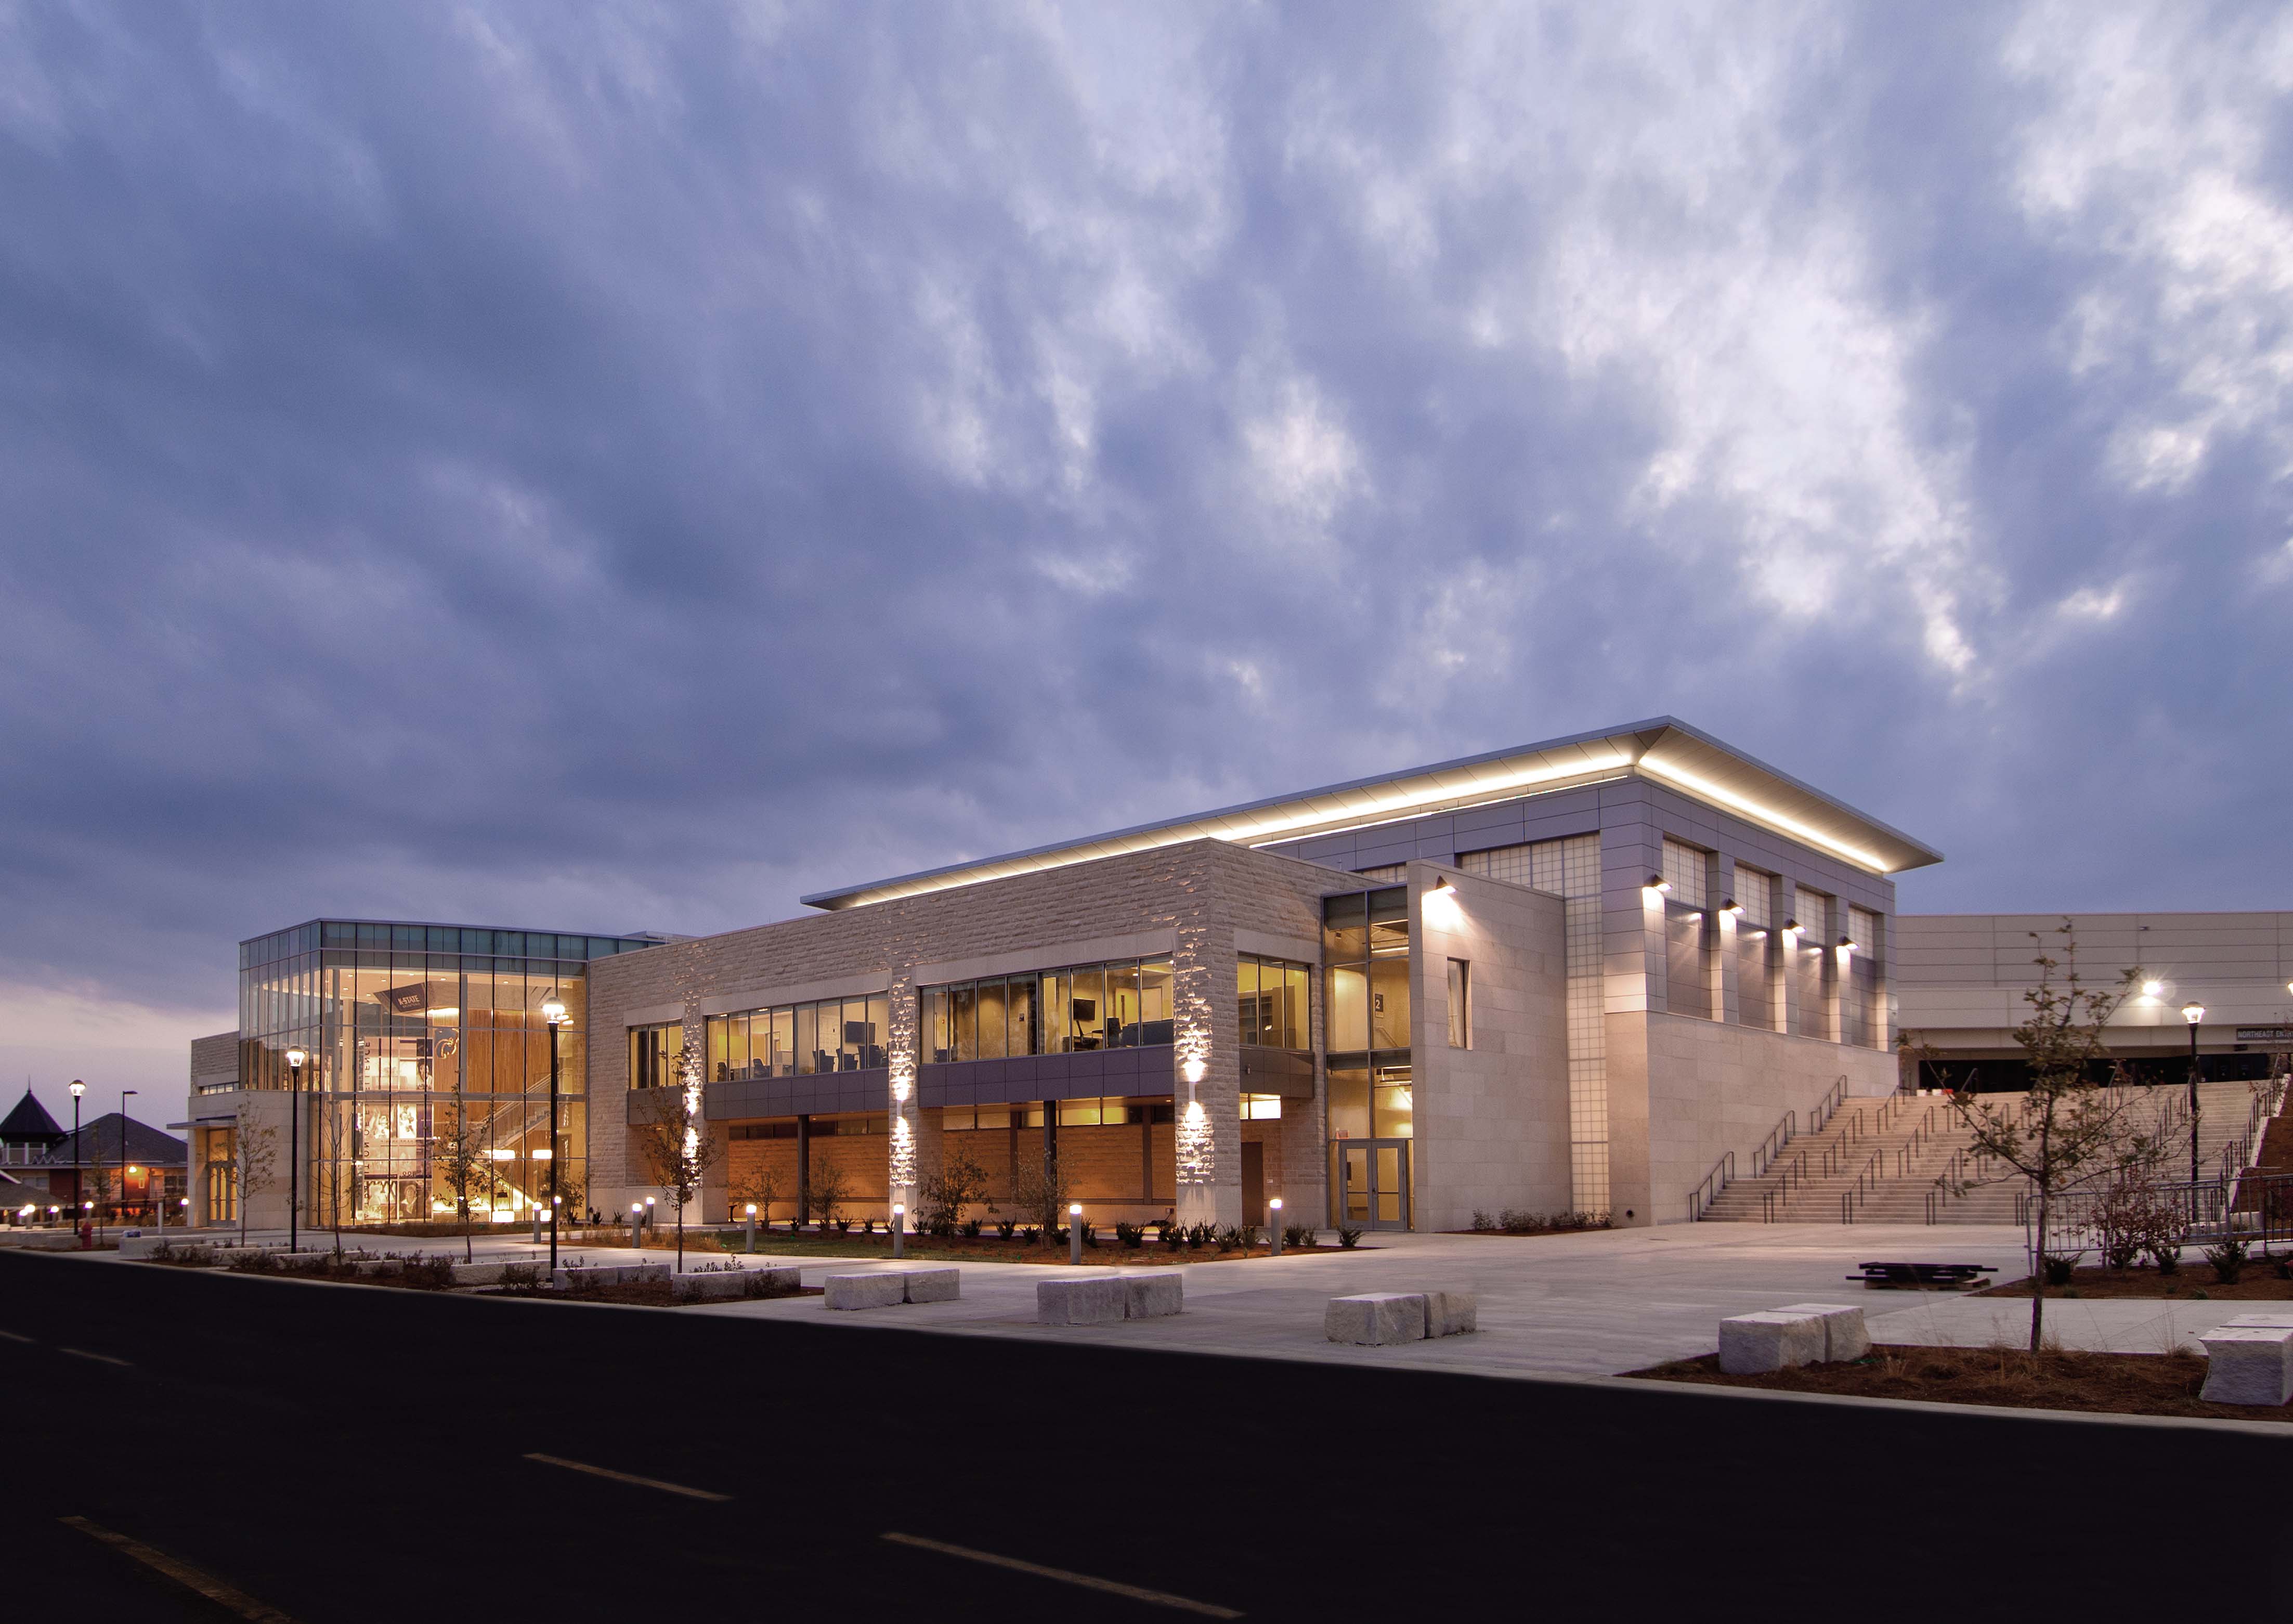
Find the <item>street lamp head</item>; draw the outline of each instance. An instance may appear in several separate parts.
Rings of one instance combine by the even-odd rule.
[[[552,1025],[563,1024],[566,1017],[566,1003],[554,990],[543,998],[541,1011],[546,1022]]]
[[[308,1059],[307,1052],[297,1046],[288,1049],[285,1055],[286,1061],[289,1068],[298,1071],[304,1068]]]
[[[76,1099],[85,1095],[86,1086],[83,1081],[74,1080],[69,1086],[69,1093]]]
[[[2205,1006],[2192,1000],[2182,1007],[2181,1012],[2187,1022],[2193,1027],[2199,1025],[2202,1020],[2206,1013]]]

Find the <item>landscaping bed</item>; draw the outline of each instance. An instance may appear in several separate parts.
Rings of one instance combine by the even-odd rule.
[[[204,1247],[158,1252],[143,1261],[180,1268],[207,1269],[314,1281],[371,1285],[394,1288],[600,1303],[669,1307],[699,1305],[702,1300],[679,1297],[672,1279],[590,1283],[560,1288],[546,1281],[547,1266],[539,1262],[504,1265],[501,1279],[477,1285],[455,1281],[456,1260],[451,1255],[370,1254],[363,1251],[322,1252],[293,1255],[259,1253],[226,1261],[207,1255]],[[706,1300],[722,1303],[822,1295],[821,1287],[764,1287],[735,1295]],[[585,1260],[568,1255],[563,1266],[579,1269]],[[709,1269],[721,1274],[726,1265],[716,1264]]]
[[[2267,1421],[2293,1424],[2293,1406],[2273,1409],[2205,1403],[2198,1396],[2207,1375],[2207,1360],[2192,1352],[2143,1354],[1932,1347],[1880,1344],[1864,1360],[1803,1366],[1759,1375],[1730,1376],[1720,1371],[1717,1353],[1625,1373],[1637,1378],[1786,1392],[2101,1413]]]
[[[1470,1228],[1441,1232],[1460,1235],[1541,1236],[1579,1233],[1608,1230],[1614,1227],[1607,1213],[1564,1210],[1549,1213],[1521,1209],[1503,1209],[1495,1215],[1479,1210],[1473,1213]]]
[[[906,1237],[903,1260],[941,1262],[986,1262],[1065,1266],[1070,1260],[1066,1244],[984,1235],[976,1237]],[[1132,1247],[1104,1238],[1082,1249],[1086,1263],[1102,1267],[1148,1267],[1269,1257],[1269,1248],[1263,1242],[1246,1246],[1213,1241],[1198,1246],[1171,1246],[1154,1239]],[[758,1230],[756,1255],[822,1258],[891,1257],[891,1237],[886,1233],[791,1233]],[[709,1250],[746,1254],[744,1230],[717,1230]],[[1349,1249],[1334,1244],[1294,1245],[1285,1241],[1282,1255],[1329,1255]]]
[[[2100,1266],[2077,1267],[2066,1284],[2049,1284],[2046,1289],[2049,1299],[2127,1299],[2195,1301],[2293,1302],[2293,1279],[2279,1276],[2273,1261],[2248,1263],[2234,1283],[2222,1281],[2214,1269],[2202,1263],[2162,1277],[2154,1268],[2131,1268],[2120,1271]],[[2035,1291],[2031,1278],[1990,1286],[1969,1295],[2028,1299]]]

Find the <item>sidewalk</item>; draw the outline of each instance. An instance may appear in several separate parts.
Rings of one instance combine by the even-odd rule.
[[[2026,1322],[2027,1303],[1871,1291],[1846,1279],[1863,1260],[1952,1261],[1991,1264],[2007,1279],[2022,1273],[2023,1238],[2020,1228],[1714,1223],[1550,1237],[1370,1234],[1357,1251],[1176,1265],[1185,1279],[1186,1311],[1179,1317],[1090,1328],[1035,1325],[1034,1283],[1065,1271],[1061,1266],[965,1262],[960,1301],[831,1314],[817,1297],[713,1304],[663,1311],[805,1320],[851,1329],[921,1328],[953,1335],[1047,1339],[1232,1355],[1442,1369],[1495,1376],[1608,1375],[1713,1351],[1721,1318],[1805,1300],[1862,1304],[1879,1339],[1955,1340],[1980,1346]],[[1327,1298],[1362,1291],[1467,1289],[1479,1295],[1479,1333],[1399,1347],[1359,1348],[1326,1343],[1321,1328]],[[2080,1345],[2061,1308],[2127,1310],[2123,1330],[2106,1317],[2094,1334],[2134,1338],[2136,1351],[2158,1351],[2157,1306],[2135,1303],[2050,1303],[2048,1322],[2062,1324],[2065,1345]],[[523,1230],[476,1233],[472,1252],[482,1261],[528,1261],[547,1255]],[[826,1275],[912,1266],[872,1252],[845,1261],[802,1258],[803,1284],[816,1287]],[[344,1237],[369,1252],[463,1254],[460,1238]],[[560,1255],[603,1264],[636,1260],[628,1248],[564,1242]],[[2195,1303],[2184,1331],[2219,1322],[2247,1305]],[[732,1254],[729,1261],[789,1263],[792,1257]],[[727,1262],[725,1253],[687,1253],[687,1263]],[[306,1236],[304,1246],[328,1246],[330,1231]],[[665,1262],[673,1255],[648,1248],[644,1261]]]

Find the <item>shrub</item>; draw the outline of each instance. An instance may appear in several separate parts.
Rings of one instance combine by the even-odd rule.
[[[966,1238],[978,1238],[983,1229],[983,1220],[974,1217],[964,1222],[960,1227],[960,1232]]]
[[[1521,1233],[1534,1231],[1558,1225],[1549,1225],[1545,1214],[1528,1210],[1506,1208],[1501,1213],[1497,1222],[1500,1229],[1508,1233]]]
[[[2070,1257],[2047,1255],[2041,1261],[2046,1285],[2062,1287],[2070,1284],[2073,1277],[2075,1260]]]
[[[1079,1221],[1082,1241],[1084,1246],[1093,1248],[1097,1247],[1097,1226],[1089,1221]]]
[[[1340,1225],[1337,1231],[1341,1248],[1351,1249],[1357,1246],[1363,1232],[1360,1228]]]
[[[1475,1232],[1493,1232],[1500,1227],[1499,1222],[1484,1211],[1477,1209],[1472,1214],[1470,1228]]]
[[[2248,1242],[2232,1234],[2214,1246],[2205,1248],[2205,1259],[2214,1269],[2218,1283],[2231,1285],[2237,1284],[2249,1255]]]
[[[2147,1243],[2146,1248],[2158,1271],[2162,1277],[2177,1274],[2181,1247],[2178,1243],[2158,1238]]]
[[[1126,1248],[1135,1249],[1142,1246],[1145,1238],[1144,1226],[1134,1225],[1119,1220],[1114,1226],[1116,1239]]]
[[[1317,1230],[1313,1226],[1302,1224],[1291,1224],[1284,1227],[1283,1232],[1284,1246],[1312,1247],[1316,1243]]]
[[[414,1288],[444,1290],[451,1287],[454,1262],[450,1255],[439,1254],[407,1257],[400,1279],[402,1284]]]
[[[2269,1260],[2276,1277],[2281,1279],[2293,1279],[2293,1254],[2278,1255]]]

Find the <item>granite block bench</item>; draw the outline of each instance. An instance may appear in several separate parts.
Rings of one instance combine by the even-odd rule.
[[[1864,1358],[1872,1346],[1860,1307],[1819,1303],[1801,1303],[1723,1319],[1719,1325],[1719,1357],[1722,1371],[1730,1374],[1761,1374],[1803,1365]]]
[[[2281,1324],[2228,1323],[2198,1337],[2208,1353],[2208,1373],[2200,1396],[2204,1401],[2231,1405],[2281,1407],[2293,1398],[2293,1319]],[[2257,1315],[2240,1317],[2248,1320],[2281,1319],[2284,1316]]]
[[[1057,1276],[1038,1280],[1036,1318],[1038,1324],[1055,1325],[1098,1324],[1176,1315],[1183,1311],[1183,1278],[1175,1271],[1158,1270],[1125,1275],[1076,1277]]]
[[[1475,1331],[1478,1326],[1477,1296],[1470,1292],[1436,1291],[1418,1293],[1369,1293],[1330,1299],[1325,1308],[1325,1334],[1328,1341],[1356,1345],[1390,1345]]]
[[[955,1268],[934,1268],[826,1276],[824,1282],[824,1305],[830,1310],[847,1311],[894,1305],[956,1300],[960,1298],[960,1270]]]

